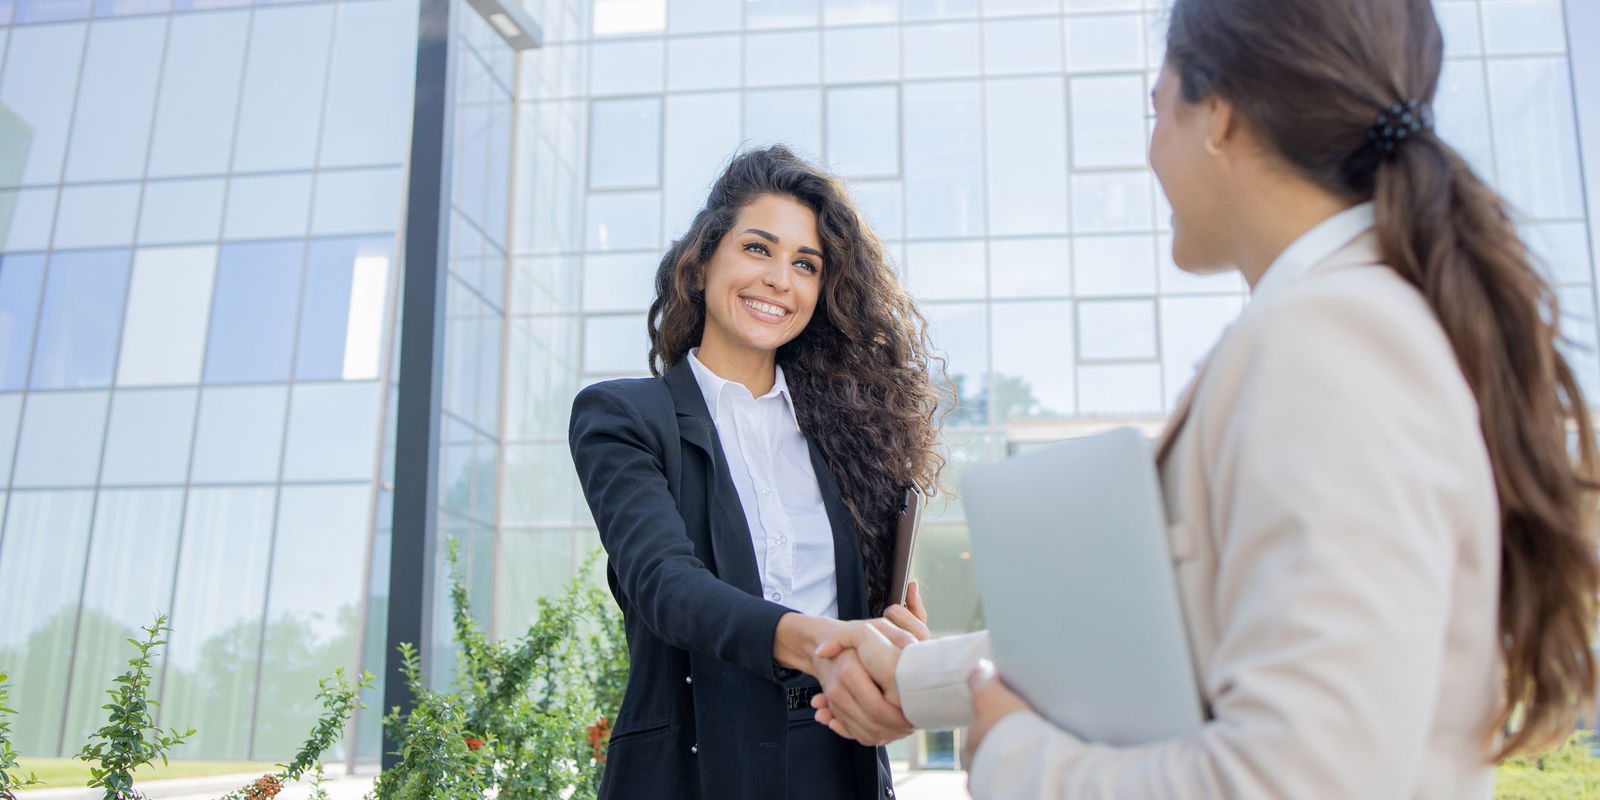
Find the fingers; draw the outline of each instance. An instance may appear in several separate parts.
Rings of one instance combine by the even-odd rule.
[[[872,626],[896,647],[901,649],[920,640],[915,632],[907,629],[887,617],[868,620],[868,624]],[[898,610],[901,617],[910,617],[909,612],[898,606],[891,606],[889,611]]]
[[[911,613],[926,625],[928,616],[922,595],[920,581],[911,581],[908,585],[907,596],[905,605]]]
[[[837,733],[842,726],[845,736],[870,745],[884,744],[909,734],[912,728],[899,709],[886,700],[852,650],[836,658],[826,671],[823,688],[826,696],[826,719],[820,707],[817,717]]]
[[[924,620],[918,617],[906,607],[896,604],[888,607],[885,611],[884,618],[906,632],[911,634],[916,641],[925,641],[931,638],[931,633]]]

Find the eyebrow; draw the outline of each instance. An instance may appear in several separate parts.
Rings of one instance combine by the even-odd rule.
[[[771,243],[776,244],[780,241],[779,237],[769,232],[756,228],[753,227],[745,229],[744,233],[753,233],[765,239]],[[796,250],[801,253],[813,255],[819,258],[824,257],[822,252],[807,246],[800,246]]]

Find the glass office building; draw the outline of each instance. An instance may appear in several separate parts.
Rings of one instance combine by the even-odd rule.
[[[161,725],[199,728],[187,757],[283,759],[310,725],[315,678],[337,666],[383,672],[387,599],[400,277],[417,37],[417,0],[0,0],[0,540],[0,667],[15,685],[17,748],[33,756],[73,753],[98,722],[101,691],[126,659],[124,639],[165,610],[175,630],[158,679]],[[740,148],[782,141],[844,175],[928,313],[962,402],[948,423],[952,486],[963,466],[1115,423],[1157,427],[1199,358],[1247,299],[1237,277],[1189,277],[1169,263],[1168,213],[1144,161],[1148,87],[1161,60],[1162,3],[1152,0],[526,0],[544,46],[518,52],[467,4],[458,1],[438,530],[462,542],[475,611],[497,633],[516,632],[598,545],[564,442],[570,398],[586,382],[646,373],[644,315],[660,253],[683,229],[721,165]],[[1600,130],[1600,74],[1582,68],[1561,0],[1438,0],[1450,52],[1438,105],[1441,132],[1508,196],[1561,295],[1581,374],[1596,391],[1593,225],[1585,205],[1600,147],[1580,145],[1580,120]],[[960,631],[977,624],[959,502],[936,502],[921,560],[937,628]],[[376,691],[343,756],[379,753]]]

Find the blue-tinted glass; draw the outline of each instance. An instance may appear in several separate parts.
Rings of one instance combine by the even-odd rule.
[[[301,380],[358,379],[376,378],[381,347],[382,327],[392,241],[386,237],[317,240],[312,243],[308,261],[295,374]]]
[[[323,166],[346,166],[402,162],[406,156],[414,80],[417,15],[414,2],[403,0],[381,0],[377,2],[345,4],[340,7],[338,29],[335,39],[320,157]]]
[[[402,171],[397,168],[328,171],[320,172],[316,182],[312,234],[317,236],[332,235],[367,234],[392,231],[397,227],[404,191]]]
[[[121,330],[130,259],[128,250],[104,250],[100,251],[60,252],[53,255],[49,264],[30,384],[33,388],[77,388],[110,385],[115,360],[118,334]]]
[[[138,239],[140,244],[163,244],[208,242],[216,239],[219,233],[222,214],[225,183],[220,179],[166,181],[152,181],[146,184],[139,225]]]
[[[154,176],[217,174],[226,171],[231,148],[249,16],[247,11],[223,13],[173,16],[150,156],[149,172]]]
[[[94,13],[96,17],[101,17],[159,13],[167,11],[169,6],[169,0],[96,0]]]
[[[753,148],[782,142],[803,158],[821,163],[823,150],[822,115],[820,91],[815,87],[746,92],[744,112],[744,145]]]
[[[19,487],[62,487],[94,485],[100,461],[101,438],[108,404],[108,393],[102,391],[34,392],[29,394],[22,421],[12,485]]]
[[[490,111],[487,144],[486,206],[484,216],[480,223],[490,242],[502,251],[506,248],[506,243],[511,167],[511,131],[512,107],[499,96]]]
[[[222,8],[249,5],[249,0],[173,0],[174,10],[180,11]]]
[[[680,236],[706,199],[709,182],[729,156],[740,146],[741,105],[739,92],[669,95],[666,102],[666,119],[664,136],[665,156],[663,171],[666,232],[670,238]],[[609,220],[599,223],[607,226],[598,248],[595,236],[598,232],[596,213],[610,214],[610,208],[595,209],[592,205],[611,206],[610,196],[591,195],[590,224],[590,249],[623,249],[614,243],[626,232],[611,226]],[[642,249],[656,247],[656,235],[647,240],[638,238],[636,246]],[[619,212],[618,221],[633,213],[653,213],[641,210]]]
[[[827,96],[827,140],[829,164],[838,174],[849,177],[898,175],[900,171],[900,114],[899,91],[895,86],[865,86],[830,89]]]
[[[293,394],[284,462],[284,480],[366,480],[372,477],[376,465],[378,422],[380,407],[379,384],[374,381],[296,385]]]
[[[985,100],[989,234],[993,235],[1066,233],[1068,229],[1067,141],[1065,112],[1062,105],[1063,81],[1058,77],[990,81]]]
[[[16,11],[16,23],[33,22],[46,22],[82,19],[88,15],[90,8],[90,0],[19,0]]]
[[[3,249],[10,251],[42,250],[47,248],[57,204],[58,190],[53,186],[4,191],[0,193],[0,234],[4,236]],[[15,170],[12,175],[20,174],[20,170]],[[5,118],[0,112],[0,121]]]
[[[979,235],[983,233],[984,186],[982,173],[981,118],[980,92],[976,82],[907,85],[905,89],[905,136],[906,228],[911,237],[942,237]]]
[[[102,484],[153,484],[182,483],[187,473],[196,406],[197,390],[190,389],[121,390],[116,393],[112,405],[101,476]]]
[[[0,391],[10,391],[23,388],[32,347],[44,272],[44,256],[40,254],[0,256]]]
[[[0,485],[9,484],[11,471],[8,465],[12,463],[19,430],[22,394],[18,392],[0,393]],[[0,502],[4,501],[4,495],[0,492]]]
[[[136,183],[67,186],[62,189],[54,236],[54,248],[114,247],[130,246],[134,238],[140,186]]]
[[[661,104],[659,98],[596,100],[591,107],[589,174],[590,187],[597,188],[653,187],[659,183],[660,163]]]
[[[191,474],[193,482],[271,482],[278,478],[288,391],[285,385],[261,386],[209,387],[202,393]]]
[[[313,178],[310,172],[300,173],[236,176],[231,180],[224,224],[224,237],[230,239],[278,238],[303,236],[309,226]]]
[[[288,380],[292,355],[295,314],[304,244],[298,241],[229,244],[220,252],[205,370],[207,383]]]
[[[167,21],[162,18],[99,21],[91,27],[78,95],[66,173],[68,180],[92,181],[138,178],[143,170]]]
[[[311,168],[315,161],[318,128],[323,101],[329,43],[332,33],[333,5],[322,4],[257,10],[253,22],[247,68],[241,101],[235,164],[237,170],[274,170]]]
[[[0,626],[0,672],[6,672],[13,687],[26,687],[13,693],[8,704],[19,712],[12,722],[11,744],[22,752],[56,756],[82,581],[82,569],[43,569],[41,565],[83,565],[93,501],[92,491],[13,491],[0,550],[0,608],[5,609],[6,624]]]
[[[15,140],[20,137],[26,148],[15,151],[25,153],[20,182],[31,184],[54,183],[60,179],[74,94],[84,39],[84,25],[48,25],[16,28],[12,30],[8,48],[6,69],[0,85],[0,105],[9,110],[14,119],[7,119],[8,138]],[[19,9],[19,16],[29,10],[26,5]],[[8,163],[4,169],[11,172],[16,166]],[[81,0],[86,10],[88,0]],[[11,162],[14,155],[3,160]]]

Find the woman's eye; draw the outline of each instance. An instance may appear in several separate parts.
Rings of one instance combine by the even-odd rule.
[[[744,249],[748,252],[756,252],[765,255],[769,255],[769,250],[764,244],[753,242],[745,245]]]
[[[812,274],[816,274],[819,270],[817,266],[812,261],[801,259],[794,264]]]

